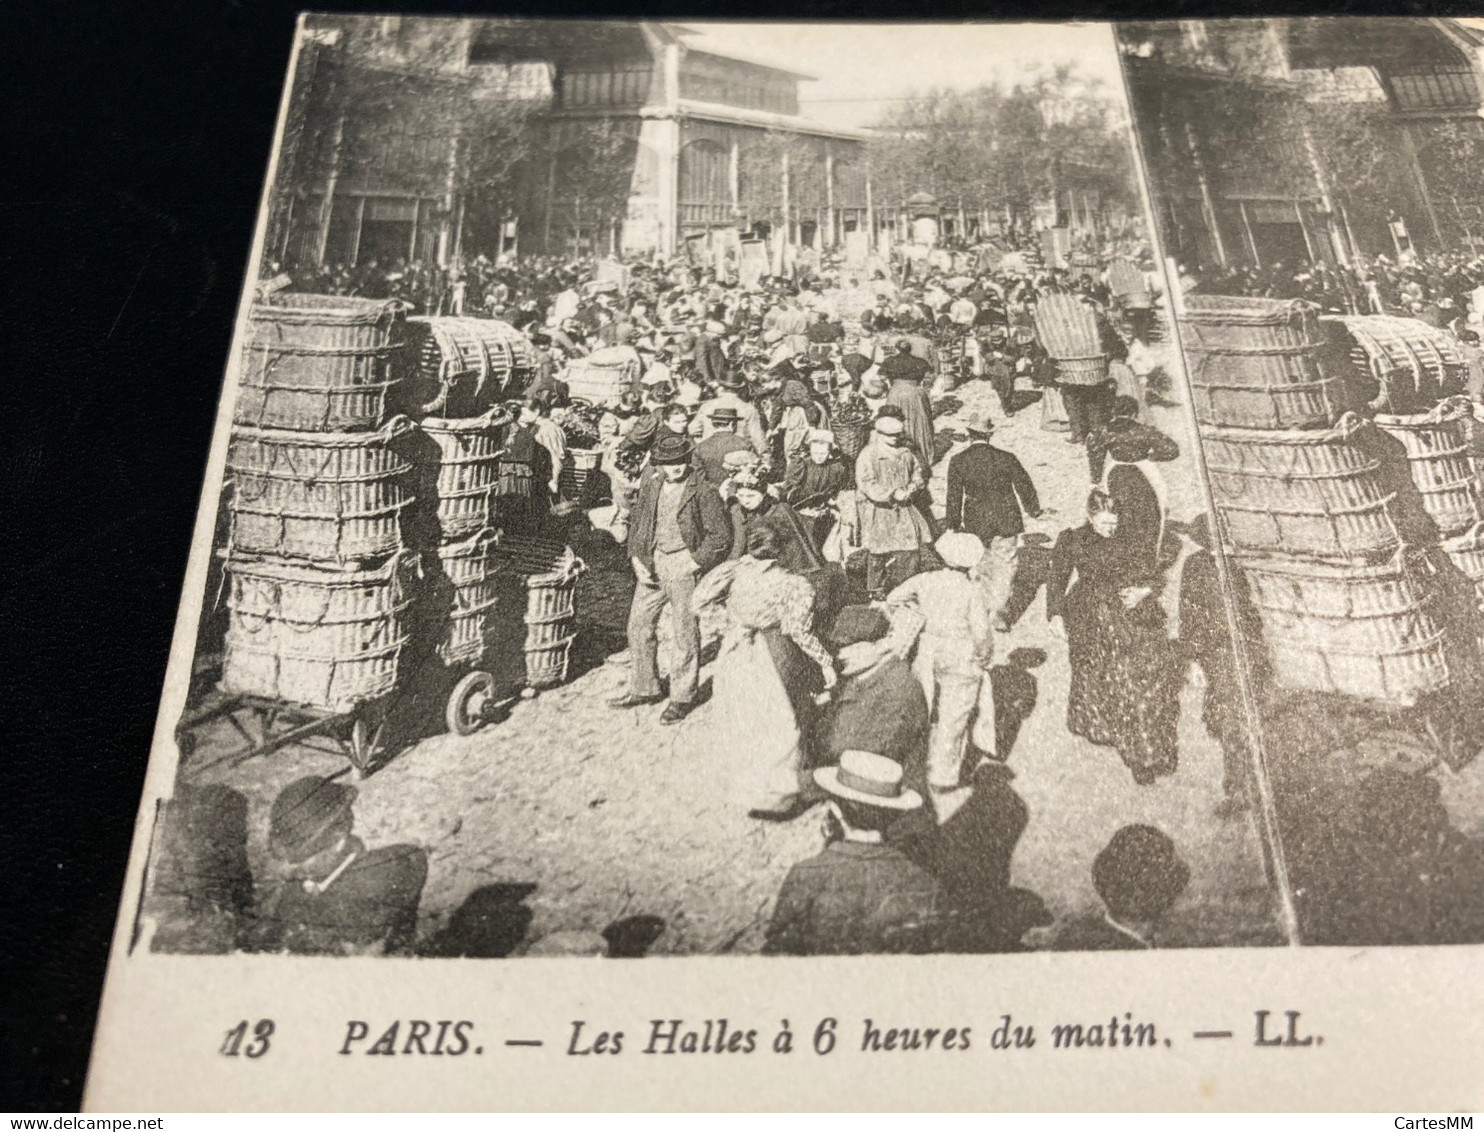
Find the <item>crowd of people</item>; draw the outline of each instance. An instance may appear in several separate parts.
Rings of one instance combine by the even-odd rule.
[[[488,273],[471,268],[461,302],[495,313],[527,334],[537,365],[513,406],[506,459],[531,465],[529,506],[501,521],[554,532],[586,515],[624,549],[635,579],[628,620],[627,685],[610,706],[666,726],[698,716],[736,809],[759,822],[792,822],[822,805],[827,828],[824,852],[790,872],[768,929],[765,950],[792,953],[1018,949],[1027,930],[1051,921],[1038,897],[1010,885],[1010,858],[1028,815],[1012,786],[1005,712],[996,712],[994,670],[1001,639],[1026,612],[1024,536],[1048,489],[995,434],[1006,419],[1028,411],[1086,456],[1086,479],[1071,492],[1086,508],[1059,536],[1029,589],[1044,585],[1049,638],[1064,641],[1071,673],[1066,730],[1115,754],[1142,787],[1177,771],[1179,697],[1193,660],[1206,672],[1205,723],[1228,755],[1223,817],[1241,813],[1249,798],[1230,642],[1202,530],[1170,521],[1162,465],[1180,456],[1179,445],[1147,423],[1151,296],[1114,289],[1100,267],[1060,268],[963,252],[938,258],[848,265],[827,260],[816,270],[744,284],[710,267],[640,262],[609,266],[528,260]],[[1188,871],[1166,833],[1131,824],[1099,855],[1093,876],[1107,912],[1076,946],[1152,946],[1155,924],[1184,889]],[[270,837],[298,882],[289,909],[367,871],[370,855],[350,837],[348,798],[325,785],[299,787],[328,813],[314,832]],[[1109,369],[1101,384],[1065,383],[1036,335],[1036,305],[1049,293],[1071,294],[1095,314]],[[426,862],[401,846],[379,873],[394,887],[363,908],[320,915],[365,920],[352,934],[393,950],[409,948],[406,907],[415,909]],[[560,473],[569,447],[599,449],[609,504],[573,498]],[[936,427],[948,394],[974,380],[990,385],[999,412],[970,411],[958,436]],[[315,948],[295,913],[258,923],[255,946],[294,950]],[[616,376],[603,396],[574,396],[578,370],[602,363]],[[704,636],[719,631],[717,660],[703,680]],[[421,298],[424,309],[447,309],[447,298]]]
[[[829,847],[788,879],[768,936],[768,950],[802,952],[1011,948],[1045,910],[1009,885],[1009,855],[1018,836],[993,699],[996,642],[1026,610],[1015,599],[1027,518],[1042,515],[1041,491],[1016,453],[994,443],[999,422],[1039,404],[1040,424],[1086,452],[1085,515],[1056,538],[1044,579],[1050,635],[1065,640],[1071,672],[1067,730],[1118,755],[1138,785],[1176,772],[1179,696],[1193,659],[1207,672],[1206,723],[1228,754],[1223,817],[1242,813],[1250,794],[1229,642],[1210,628],[1226,624],[1202,530],[1170,523],[1161,465],[1179,457],[1179,446],[1145,420],[1152,311],[1148,295],[1115,294],[1099,269],[993,268],[963,256],[946,262],[844,267],[741,287],[708,269],[631,267],[626,289],[571,288],[513,313],[546,359],[524,405],[539,418],[573,419],[562,366],[607,351],[633,351],[633,368],[602,405],[595,429],[614,502],[593,514],[625,548],[636,580],[628,623],[629,684],[611,705],[674,726],[704,707],[707,742],[728,774],[735,805],[757,821],[788,822],[824,804]],[[1073,294],[1096,313],[1110,367],[1106,382],[1064,385],[1034,330],[1037,301],[1053,291]],[[1153,830],[1110,845],[1106,874],[1173,877],[1183,868],[1165,834]],[[958,437],[936,427],[934,397],[975,379],[991,385],[1000,414],[971,412]],[[724,624],[710,681],[702,679],[703,625]],[[662,658],[659,625],[666,611],[673,629]],[[541,502],[558,514],[571,503],[556,494]],[[1130,947],[1149,933],[1113,933]],[[919,896],[937,910],[922,919]]]

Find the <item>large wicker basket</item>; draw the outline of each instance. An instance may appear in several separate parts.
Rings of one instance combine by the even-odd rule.
[[[428,417],[421,422],[422,431],[438,446],[438,463],[436,471],[437,512],[443,541],[450,541],[466,537],[491,525],[500,472],[500,453],[498,423],[505,419],[498,408],[480,417],[456,420]]]
[[[1425,509],[1444,538],[1467,531],[1483,518],[1470,438],[1472,404],[1466,396],[1448,398],[1425,413],[1402,416],[1377,414],[1373,419],[1380,429],[1404,444],[1411,478],[1420,495]]]
[[[1395,414],[1412,414],[1426,410],[1442,396],[1462,390],[1466,363],[1448,334],[1416,319],[1385,315],[1330,316],[1323,319],[1329,338],[1339,348],[1348,348],[1354,365],[1368,373],[1380,390],[1369,407]]]
[[[397,380],[391,361],[402,345],[404,322],[398,303],[327,295],[285,294],[254,305],[249,315],[240,387],[234,405],[234,422],[254,427],[333,432],[347,432],[376,428],[388,413],[388,397]]]
[[[1213,493],[1228,542],[1244,551],[1272,551],[1342,560],[1371,560],[1392,555],[1401,542],[1389,509],[1391,498],[1378,477],[1379,464],[1355,442],[1371,425],[1348,413],[1334,429],[1277,431],[1205,428],[1201,429]]]
[[[1096,313],[1074,295],[1053,292],[1039,299],[1034,315],[1037,335],[1048,354],[1055,361],[1058,381],[1067,385],[1099,385],[1108,379],[1108,360],[1103,348],[1101,330]]]
[[[1203,424],[1219,427],[1293,429],[1329,426],[1345,409],[1341,374],[1326,374],[1319,365],[1316,308],[1306,302],[1212,295],[1188,295],[1179,325],[1198,420]]]
[[[637,389],[642,370],[642,360],[636,350],[628,346],[615,346],[597,350],[585,357],[573,359],[563,371],[562,378],[567,384],[571,398],[585,400],[595,405],[612,406],[626,390]]]
[[[447,629],[437,649],[438,657],[448,666],[476,663],[487,651],[490,614],[497,604],[496,581],[501,569],[501,562],[492,552],[500,539],[497,531],[486,528],[464,541],[442,545],[437,552],[443,572],[452,588],[452,602]]]
[[[226,560],[229,618],[221,685],[227,693],[252,695],[339,712],[390,693],[397,684],[400,657],[408,636],[408,622],[418,567],[418,555],[403,550],[373,570],[337,570],[231,553]]]
[[[1290,689],[1339,693],[1397,706],[1412,706],[1424,695],[1444,689],[1450,681],[1442,630],[1427,610],[1428,596],[1422,582],[1404,565],[1400,551],[1391,561],[1368,567],[1340,566],[1280,557],[1243,557],[1240,561],[1262,628],[1275,682]]]
[[[408,319],[408,367],[411,372],[407,398],[411,407],[422,413],[434,414],[446,419],[472,418],[487,412],[503,399],[519,395],[528,386],[535,367],[535,350],[525,335],[509,324],[498,320],[439,316]]]
[[[603,454],[602,448],[568,448],[559,477],[560,495],[564,498],[587,508],[602,504],[602,478],[598,473]]]
[[[539,689],[562,683],[566,679],[570,658],[570,648],[576,636],[575,589],[577,580],[586,570],[585,564],[568,547],[542,539],[512,536],[503,539],[496,552],[513,571],[524,576],[527,594],[525,654],[528,686]]]
[[[395,417],[376,433],[308,433],[235,427],[227,454],[233,485],[230,502],[233,546],[243,552],[286,556],[342,565],[387,555],[401,547],[399,513],[412,499],[406,475],[412,466],[394,449],[393,441],[415,427],[404,417]]]
[[[1464,532],[1440,544],[1444,552],[1453,565],[1474,584],[1481,610],[1484,610],[1484,520]]]

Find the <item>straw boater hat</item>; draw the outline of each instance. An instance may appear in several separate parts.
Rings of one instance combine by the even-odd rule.
[[[896,416],[880,416],[875,421],[873,427],[875,431],[884,435],[899,435],[903,433],[905,428],[903,420]]]
[[[722,405],[711,410],[707,415],[712,422],[720,424],[727,423],[735,423],[740,420],[740,415],[734,407]]]
[[[726,469],[738,469],[752,466],[760,462],[760,458],[750,449],[739,449],[725,454],[722,458],[722,466]]]
[[[947,531],[935,542],[935,550],[948,566],[956,569],[967,570],[978,564],[985,554],[982,542],[977,536],[967,532]]]
[[[983,412],[975,412],[968,417],[965,424],[966,429],[971,436],[989,437],[993,433],[995,426],[989,415]]]
[[[858,750],[847,750],[841,753],[839,765],[821,768],[813,772],[816,783],[833,796],[856,803],[903,811],[918,809],[922,804],[921,794],[903,786],[903,770],[900,764],[886,756]]]

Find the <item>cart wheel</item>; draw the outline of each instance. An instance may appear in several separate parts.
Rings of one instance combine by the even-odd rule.
[[[494,685],[494,679],[491,673],[484,671],[473,671],[462,678],[455,686],[450,694],[446,707],[445,721],[449,731],[460,736],[472,735],[485,724],[484,707],[490,700]]]
[[[375,762],[382,750],[382,735],[385,725],[385,720],[374,724],[362,715],[357,715],[352,724],[348,740],[348,754],[358,779],[366,777],[375,766]]]

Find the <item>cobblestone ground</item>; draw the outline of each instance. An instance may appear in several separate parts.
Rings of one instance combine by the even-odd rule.
[[[590,533],[573,541],[592,567],[577,595],[583,631],[570,684],[515,704],[507,718],[466,739],[441,733],[415,743],[359,786],[358,830],[369,845],[411,841],[427,849],[431,869],[422,904],[423,936],[431,936],[475,888],[498,883],[532,884],[529,942],[554,932],[596,932],[623,916],[652,915],[665,922],[653,952],[688,954],[757,951],[780,883],[790,866],[820,848],[818,809],[785,826],[751,821],[728,801],[728,771],[708,743],[711,710],[704,706],[678,727],[660,727],[657,707],[617,712],[604,703],[625,687],[623,627],[632,583],[622,558],[602,536]],[[1039,894],[1059,919],[1094,905],[1090,863],[1118,826],[1145,821],[1167,830],[1192,868],[1192,882],[1175,915],[1186,944],[1277,943],[1257,838],[1248,820],[1219,821],[1221,751],[1200,724],[1200,690],[1190,683],[1182,696],[1180,771],[1151,787],[1138,787],[1113,751],[1094,747],[1068,734],[1064,722],[1068,675],[1065,645],[1050,635],[1039,595],[1008,634],[997,637],[998,661],[1012,670],[1016,699],[1031,707],[1009,757],[1031,817],[1014,859],[1014,882]],[[1080,522],[1089,479],[1083,450],[1040,428],[1040,406],[1032,403],[1002,425],[996,441],[1020,455],[1041,492],[1047,513],[1031,524],[1022,572],[1032,580],[1058,530]],[[250,797],[251,859],[260,866],[268,805],[281,787],[300,774],[341,772],[346,763],[328,752],[297,746],[245,762],[210,765],[231,735],[223,725],[202,736],[188,774],[235,785]],[[1201,511],[1195,470],[1184,460],[1168,468],[1172,518],[1187,519]],[[969,410],[992,407],[989,386],[974,381],[940,400],[939,430],[952,429]],[[1188,447],[1179,408],[1154,407],[1152,422]],[[935,495],[941,499],[945,459],[935,471]]]

